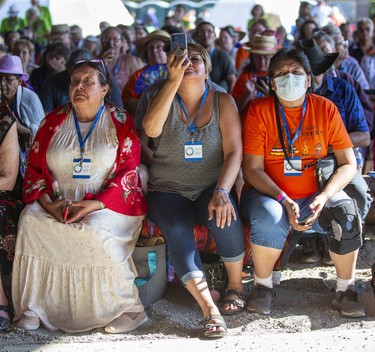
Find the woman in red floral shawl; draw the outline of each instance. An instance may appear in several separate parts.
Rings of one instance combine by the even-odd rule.
[[[109,91],[106,72],[102,60],[84,60],[76,63],[71,79],[70,90],[70,103],[55,110],[42,121],[30,152],[24,183],[23,197],[27,205],[21,215],[13,271],[13,300],[18,328],[36,330],[42,322],[47,329],[69,332],[80,332],[103,326],[108,333],[121,333],[133,330],[147,321],[134,281],[134,265],[131,258],[146,210],[146,205],[139,178],[140,146],[132,120],[126,112],[106,102],[105,98]]]

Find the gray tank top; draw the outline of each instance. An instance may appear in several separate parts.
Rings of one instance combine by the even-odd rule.
[[[149,171],[149,191],[159,191],[179,194],[191,200],[195,200],[200,194],[204,190],[209,186],[217,182],[223,165],[224,159],[222,147],[222,141],[219,123],[220,114],[219,109],[219,92],[214,92],[214,105],[211,119],[208,124],[200,128],[196,128],[194,133],[195,141],[202,143],[203,161],[191,162],[185,161],[184,148],[185,142],[191,142],[191,135],[188,127],[181,121],[179,105],[176,98],[174,99],[161,135],[153,140],[154,144],[154,148],[153,161]]]

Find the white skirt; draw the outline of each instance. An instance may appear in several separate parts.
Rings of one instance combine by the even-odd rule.
[[[30,311],[37,315],[48,330],[61,330],[67,332],[81,332],[104,326],[125,312],[139,312],[144,311],[134,282],[136,270],[131,257],[139,234],[144,216],[126,216],[107,209],[93,212],[77,223],[65,224],[59,222],[42,208],[39,203],[35,202],[26,206],[21,215],[18,232],[15,257],[13,267],[12,290],[16,321],[21,318],[25,312]]]

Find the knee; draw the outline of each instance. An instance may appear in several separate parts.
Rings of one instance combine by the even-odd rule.
[[[361,218],[358,211],[357,205],[355,200],[348,198],[346,199],[342,199],[324,208],[319,219],[319,223],[323,229],[327,230],[329,235],[329,247],[331,251],[337,254],[343,255],[354,251],[361,247],[363,243],[362,232],[362,225]]]

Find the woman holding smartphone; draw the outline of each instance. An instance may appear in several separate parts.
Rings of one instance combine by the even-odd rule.
[[[241,276],[244,253],[244,240],[240,221],[236,207],[235,193],[232,189],[240,168],[242,150],[240,121],[233,99],[229,94],[216,92],[208,88],[206,81],[211,68],[210,56],[201,45],[188,43],[188,48],[178,58],[173,52],[169,54],[167,63],[169,75],[162,88],[152,99],[143,120],[143,126],[146,134],[152,139],[154,147],[148,187],[149,217],[162,231],[166,239],[171,260],[178,276],[200,306],[204,317],[203,335],[209,338],[226,336],[227,328],[221,314],[237,314],[243,310],[244,304]],[[225,298],[218,309],[210,294],[197,248],[194,239],[193,227],[195,223],[205,224],[211,230],[228,273],[229,281]]]

